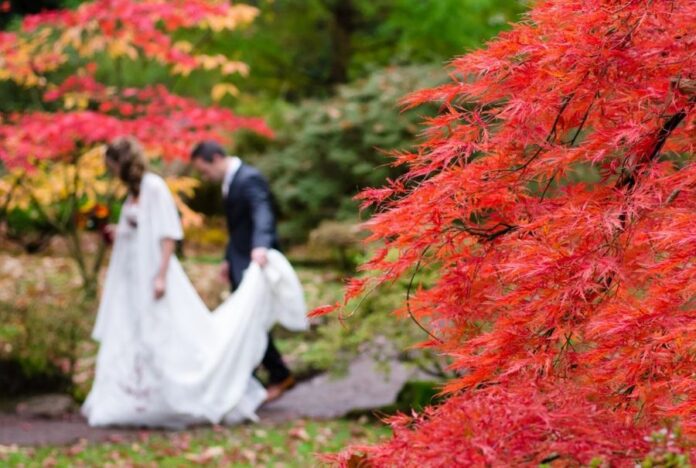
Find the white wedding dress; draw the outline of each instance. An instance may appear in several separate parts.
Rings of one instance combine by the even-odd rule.
[[[181,239],[183,235],[175,204],[165,182],[159,176],[149,173],[144,176],[137,206],[128,199],[122,211],[93,335],[100,343],[94,384],[81,410],[92,426],[119,425],[179,428],[197,423],[232,424],[246,419],[257,420],[255,412],[266,396],[265,390],[251,374],[262,359],[267,345],[267,331],[277,322],[292,330],[307,329],[306,307],[300,283],[292,268],[282,254],[271,249],[268,263],[263,269],[253,262],[235,293],[211,313],[199,297],[175,256],[171,258],[167,275],[166,295],[155,301],[153,283],[161,258],[161,238]]]

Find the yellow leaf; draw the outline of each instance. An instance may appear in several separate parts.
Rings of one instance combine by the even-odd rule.
[[[197,60],[198,64],[202,66],[206,70],[211,70],[218,67],[219,63],[219,59],[217,56],[203,55],[198,55]]]
[[[228,75],[237,73],[243,76],[247,76],[249,72],[249,68],[247,64],[242,62],[236,61],[226,61],[222,65],[221,70],[223,74]]]
[[[132,60],[137,59],[138,55],[137,49],[132,46],[129,41],[125,40],[115,40],[115,39],[108,43],[107,51],[111,57],[117,58],[123,56],[125,56]]]
[[[171,70],[173,74],[178,75],[185,77],[189,76],[191,72],[193,69],[193,67],[186,65],[178,64],[174,66],[173,65],[172,70]]]
[[[183,177],[174,176],[166,178],[166,182],[169,188],[172,193],[180,193],[188,197],[193,196],[196,188],[200,185],[200,181],[192,177]]]
[[[193,196],[195,188],[201,183],[198,180],[190,177],[167,177],[166,182],[172,193],[178,209],[181,215],[181,219],[184,229],[189,229],[193,227],[200,227],[203,222],[203,215],[194,211],[186,205],[180,195],[188,197]]]
[[[232,96],[236,96],[240,93],[237,87],[231,84],[227,83],[219,83],[214,86],[211,91],[211,96],[214,101],[219,102],[228,94]]]
[[[242,4],[231,7],[226,15],[216,16],[207,19],[206,24],[211,30],[218,32],[224,30],[233,30],[240,26],[251,23],[260,11],[256,8],[246,5],[240,5]]]
[[[193,46],[190,42],[181,40],[182,41],[177,41],[174,45],[175,48],[184,52],[189,53],[193,50]]]

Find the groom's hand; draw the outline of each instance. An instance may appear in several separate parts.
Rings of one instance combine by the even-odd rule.
[[[251,255],[251,259],[262,267],[264,267],[268,262],[267,254],[268,250],[264,247],[257,247],[252,250]]]

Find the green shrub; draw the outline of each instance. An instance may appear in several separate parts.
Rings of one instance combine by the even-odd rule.
[[[429,336],[412,320],[394,321],[392,316],[385,312],[397,310],[403,303],[408,291],[409,280],[399,280],[393,284],[376,289],[362,299],[353,301],[342,311],[340,320],[326,316],[313,319],[310,331],[303,333],[287,333],[280,329],[276,333],[279,348],[292,364],[293,370],[301,374],[313,373],[317,371],[329,371],[338,375],[344,373],[350,364],[358,355],[365,354],[371,357],[388,372],[388,363],[396,358],[417,367],[437,380],[446,375],[444,359],[425,349],[412,348],[414,344],[427,340]],[[342,300],[344,279],[337,271],[295,265],[304,287],[309,309]],[[425,287],[434,279],[422,272],[415,277],[412,287],[416,290],[421,284]],[[395,350],[410,350],[404,353]]]
[[[412,145],[420,121],[435,109],[420,108],[416,111],[401,112],[399,102],[409,91],[433,85],[443,79],[443,74],[433,66],[388,67],[367,78],[338,88],[336,96],[325,100],[306,100],[286,111],[276,139],[264,153],[252,158],[268,177],[279,205],[282,222],[280,227],[282,237],[292,243],[304,242],[309,232],[323,220],[355,220],[358,208],[352,197],[364,187],[381,185],[386,178],[398,175],[401,169],[388,166],[384,151],[404,149]]]
[[[91,380],[91,368],[85,369],[85,358],[93,354],[95,347],[89,340],[89,334],[97,304],[93,301],[83,301],[74,270],[67,261],[43,257],[23,261],[17,260],[19,267],[34,270],[24,278],[15,279],[12,290],[0,297],[0,360],[5,373],[0,392],[5,395],[21,392],[68,390],[82,394],[81,386]],[[6,258],[1,277],[3,284],[12,284],[7,269],[11,261]]]

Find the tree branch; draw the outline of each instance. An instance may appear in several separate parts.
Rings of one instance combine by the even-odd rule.
[[[501,236],[514,231],[518,228],[518,226],[505,223],[498,223],[491,228],[483,229],[477,229],[466,225],[460,220],[456,220],[459,222],[454,224],[454,228],[480,238],[485,241],[490,242]],[[502,229],[497,230],[500,226]]]
[[[676,128],[685,118],[693,105],[688,108],[686,108],[672,115],[663,125],[659,130],[654,144],[650,152],[643,158],[643,161],[639,161],[636,169],[632,171],[624,171],[617,181],[616,185],[616,189],[627,188],[632,190],[635,186],[640,173],[639,169],[653,161],[659,156],[661,150],[669,137]]]
[[[407,311],[412,321],[422,330],[429,336],[440,344],[445,343],[426,328],[416,318],[413,313],[411,309],[410,301],[411,293],[414,281],[416,275],[420,269],[421,261],[428,251],[430,247],[427,247],[421,254],[413,273],[410,279],[407,291],[406,297],[406,301]]]

